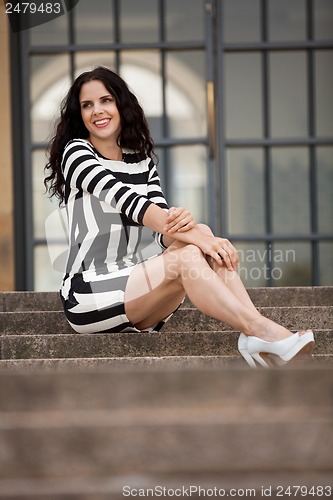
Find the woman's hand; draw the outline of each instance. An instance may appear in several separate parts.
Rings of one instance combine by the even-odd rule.
[[[200,240],[197,244],[204,254],[208,255],[214,259],[218,265],[222,266],[226,266],[229,271],[235,271],[239,261],[238,254],[236,249],[229,240],[222,238],[209,235],[202,234],[202,238]]]
[[[168,234],[172,234],[176,232],[185,232],[195,227],[195,222],[190,212],[182,207],[171,207],[168,212],[168,216],[166,220],[165,230]]]
[[[175,239],[183,242],[186,244],[193,244],[200,248],[204,254],[211,256],[221,267],[226,266],[228,270],[232,271],[236,269],[238,262],[238,256],[237,251],[230,241],[224,238],[216,237],[212,234],[206,234],[200,230],[194,222],[193,218],[189,212],[180,207],[176,208],[172,207],[167,215],[163,209],[152,203],[145,212],[143,219],[143,224],[155,231],[163,234],[163,242],[167,248]],[[173,233],[166,228],[169,218],[173,220]],[[176,226],[180,223],[180,226]]]

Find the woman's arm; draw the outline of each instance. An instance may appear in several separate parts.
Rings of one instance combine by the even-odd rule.
[[[168,213],[156,205],[152,204],[147,208],[143,217],[143,224],[156,231],[162,234],[166,247],[168,245],[170,237],[172,241],[177,240],[189,244],[193,244],[199,247],[203,253],[212,257],[221,267],[224,263],[230,271],[235,270],[238,263],[238,255],[236,250],[230,242],[226,239],[204,234],[195,227],[185,232],[181,232],[177,231],[170,236],[168,234],[165,229]]]
[[[65,201],[67,202],[70,188],[72,188],[90,193],[100,200],[113,207],[119,213],[125,214],[127,218],[136,223],[142,224],[143,216],[146,210],[153,202],[144,195],[138,194],[133,188],[122,182],[118,179],[100,163],[92,149],[85,141],[79,139],[71,141],[66,147],[63,156],[63,173],[65,180]]]
[[[156,205],[168,212],[164,229],[168,236],[166,234],[162,235],[159,231],[154,231],[158,236],[157,241],[161,246],[166,247],[170,246],[174,240],[174,238],[170,237],[174,232],[178,231],[182,232],[187,231],[195,226],[195,222],[190,212],[182,207],[173,207],[169,208],[166,200],[164,196],[156,166],[151,158],[148,165],[149,171],[149,176],[147,186],[147,191],[148,199],[152,201]]]

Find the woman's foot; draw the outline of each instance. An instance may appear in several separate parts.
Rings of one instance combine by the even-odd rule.
[[[265,317],[260,315],[250,327],[249,327],[248,331],[245,332],[247,336],[254,336],[265,341],[270,342],[274,342],[282,340],[287,338],[293,335],[291,331],[284,327]]]
[[[314,346],[314,337],[311,329],[293,334],[290,332],[289,336],[276,341],[267,341],[255,336],[245,336],[242,332],[238,341],[238,348],[240,353],[252,368],[256,368],[257,364],[267,368],[271,366],[281,366],[293,360],[300,355],[311,353]]]

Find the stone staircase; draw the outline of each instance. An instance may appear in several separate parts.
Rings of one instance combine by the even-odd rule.
[[[316,336],[316,346],[311,359],[279,369],[250,370],[237,353],[238,333],[223,323],[207,318],[186,301],[160,333],[130,333],[81,335],[73,333],[65,320],[57,293],[14,292],[0,293],[0,498],[16,500],[116,500],[136,496],[194,498],[228,496],[283,496],[289,485],[291,496],[295,496],[296,486],[303,486],[298,492],[303,498],[328,497],[333,474],[333,287],[253,288],[248,291],[262,313],[293,330],[312,326]]]

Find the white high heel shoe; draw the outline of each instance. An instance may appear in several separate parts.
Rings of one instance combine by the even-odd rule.
[[[297,355],[301,353],[309,353],[313,349],[314,343],[314,336],[312,330],[308,330],[302,336],[298,332],[282,340],[273,342],[266,341],[254,336],[249,336],[247,337],[243,334],[241,334],[238,342],[238,347],[240,352],[244,358],[251,367],[256,367],[255,361],[265,368],[269,368],[270,365],[264,359],[263,354],[269,354],[274,355],[275,364],[282,365],[292,360]]]
[[[247,341],[248,337],[243,333],[241,333],[238,339],[238,349],[240,353],[249,365],[250,367],[254,368],[258,367],[257,366],[254,360],[247,350]]]

